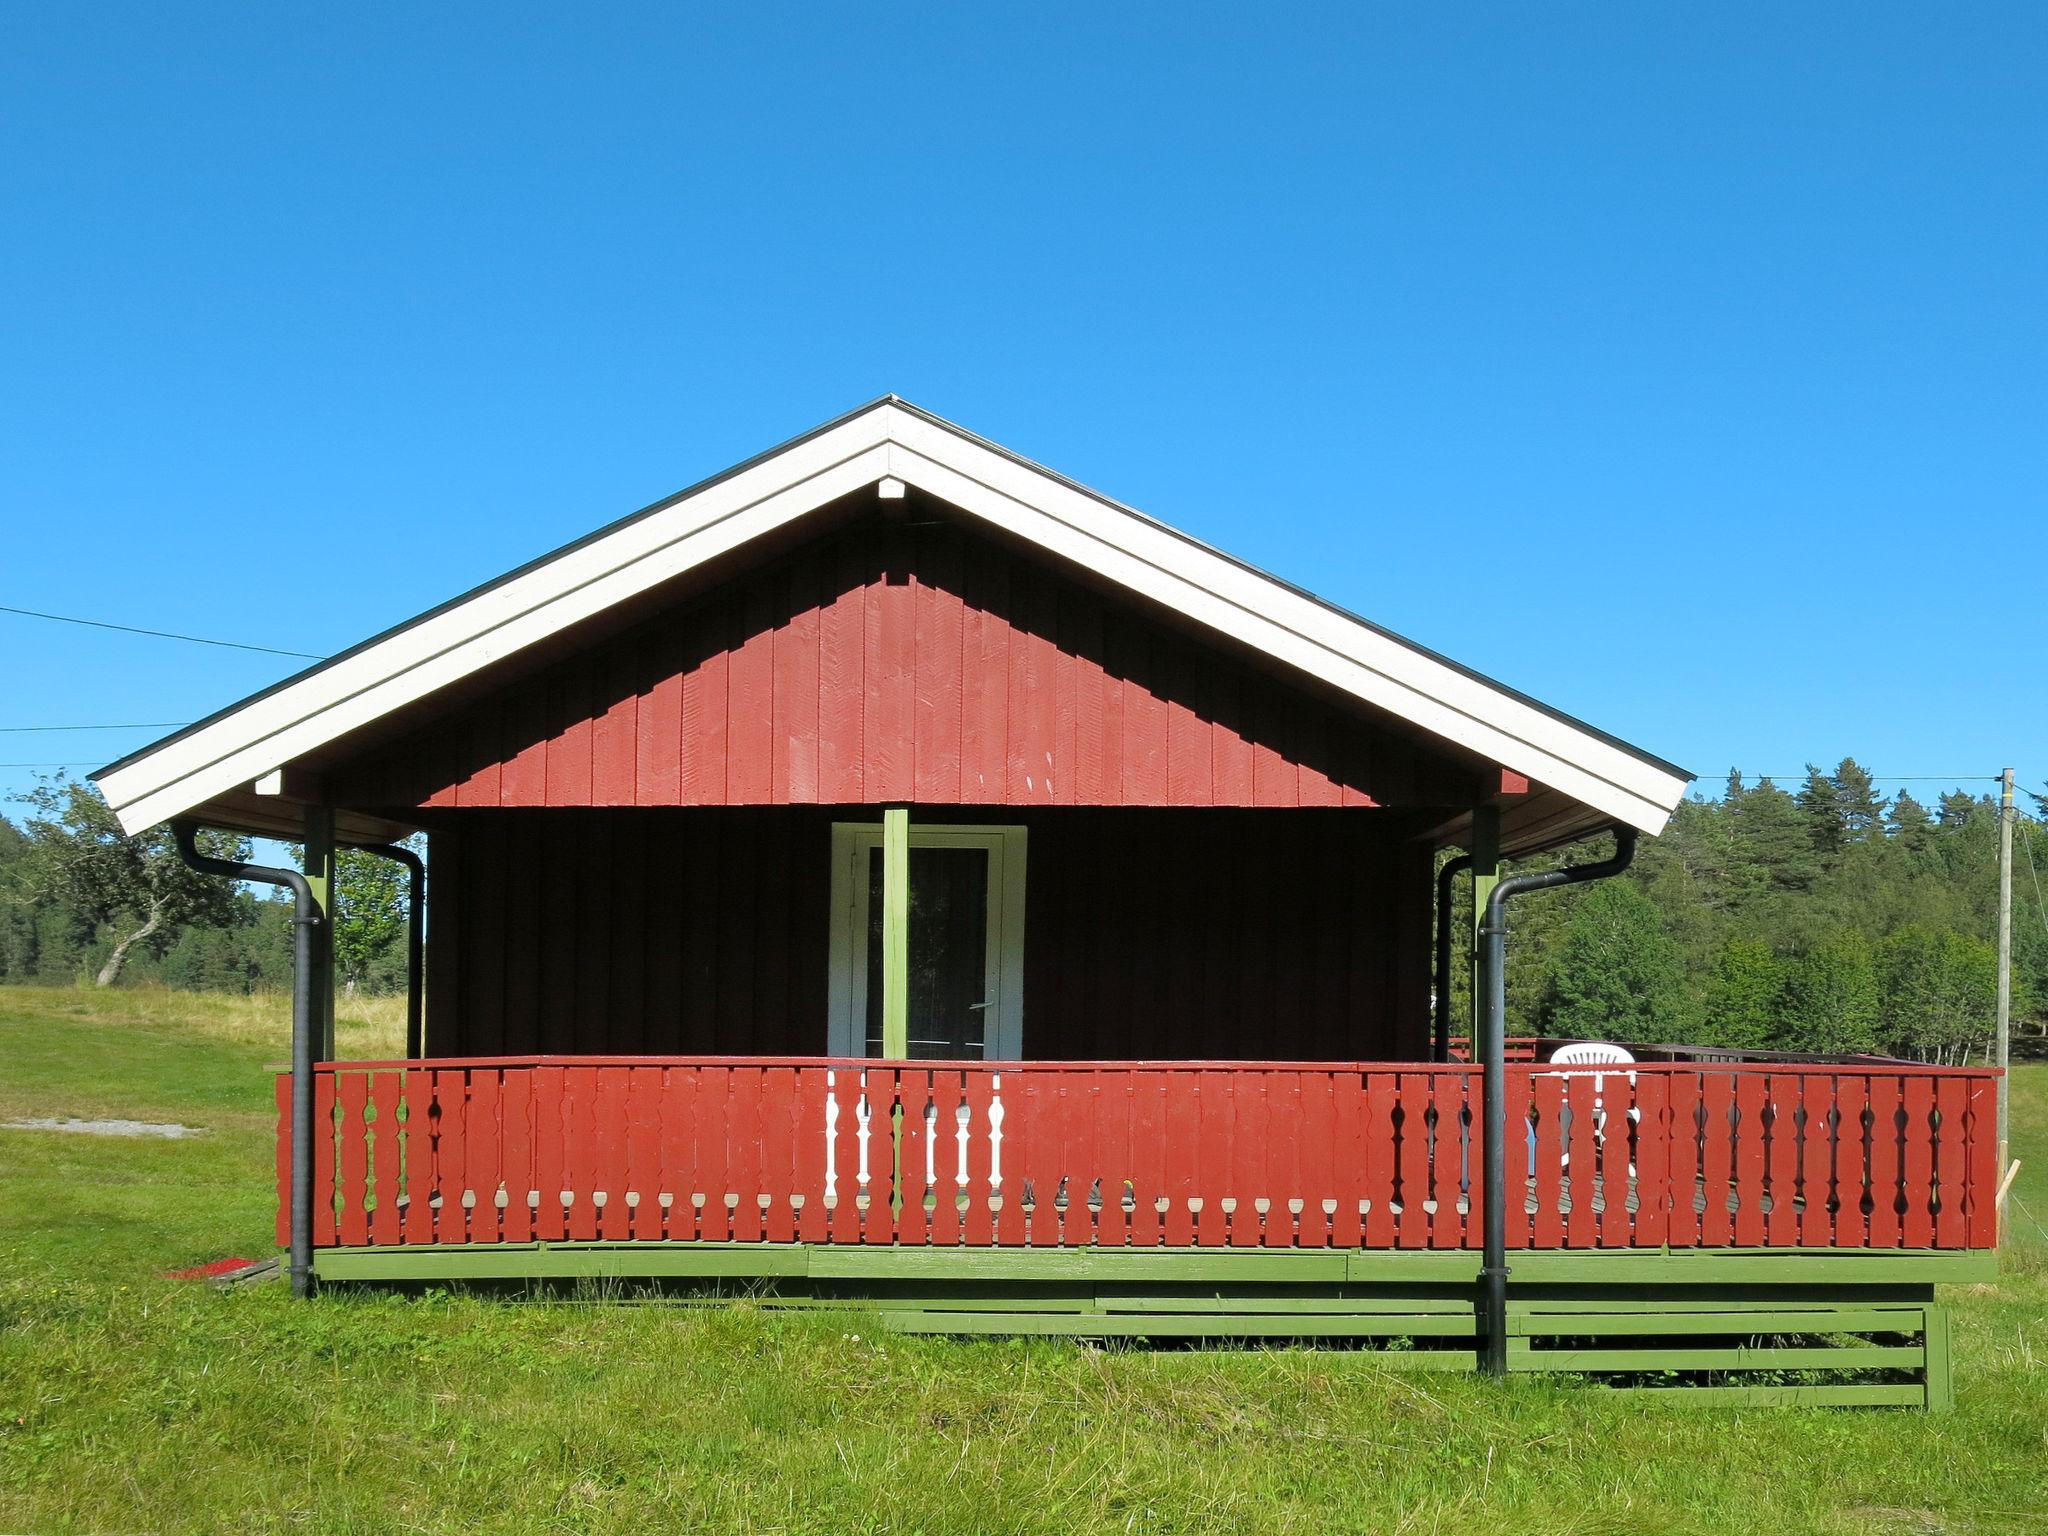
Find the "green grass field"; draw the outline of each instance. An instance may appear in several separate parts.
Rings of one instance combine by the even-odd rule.
[[[158,1278],[159,1271],[232,1253],[268,1254],[272,1219],[271,1066],[286,1050],[281,1005],[140,991],[0,990],[0,1116],[106,1115],[204,1125],[206,1137],[166,1142],[0,1129],[0,1531],[616,1532],[701,1529],[752,1532],[2048,1532],[2048,1243],[2022,1214],[1999,1283],[1955,1289],[1957,1412],[1943,1418],[1893,1411],[1649,1408],[1549,1380],[1414,1379],[1342,1351],[1101,1352],[1077,1345],[880,1338],[854,1321],[721,1309],[333,1295],[297,1306],[275,1284],[229,1293]],[[2021,1201],[2048,1218],[2048,1064],[2019,1069],[2013,1097]],[[391,1051],[398,1015],[387,1004],[341,1024],[346,1055]]]

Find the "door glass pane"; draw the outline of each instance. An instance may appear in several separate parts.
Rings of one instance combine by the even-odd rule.
[[[985,1048],[992,980],[987,973],[989,850],[985,848],[914,847],[909,848],[908,1053],[912,1059],[982,1059]],[[881,1053],[883,868],[881,848],[872,848],[869,861],[866,1028],[868,1054]]]

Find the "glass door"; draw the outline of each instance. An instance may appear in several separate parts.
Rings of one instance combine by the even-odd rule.
[[[1011,827],[921,827],[913,824],[909,833],[907,1049],[911,1059],[1015,1060],[1021,1047],[1023,829]],[[883,855],[878,824],[839,824],[834,827],[834,918],[832,940],[833,1054],[875,1056],[882,1050]]]

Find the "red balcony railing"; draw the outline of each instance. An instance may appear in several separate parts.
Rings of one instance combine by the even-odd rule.
[[[822,1059],[539,1057],[321,1065],[316,1084],[315,1243],[323,1245],[665,1240],[913,1245],[1459,1249],[1480,1246],[1480,1076],[1472,1065],[1197,1063],[886,1064]],[[1650,1065],[1564,1069],[1517,1063],[1508,1072],[1509,1245],[1517,1248],[1742,1247],[1969,1248],[1995,1244],[1995,1073],[1909,1066]],[[288,1184],[288,1076],[279,1079],[281,1197]]]

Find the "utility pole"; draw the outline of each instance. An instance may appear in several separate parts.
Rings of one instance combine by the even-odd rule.
[[[2009,1164],[2009,1052],[2011,997],[2012,853],[2014,818],[2014,770],[2008,766],[2002,773],[1999,818],[1999,898],[1998,913],[1996,1031],[1996,1064],[2001,1073],[1997,1085],[1997,1121],[1998,1169],[2001,1180]]]

